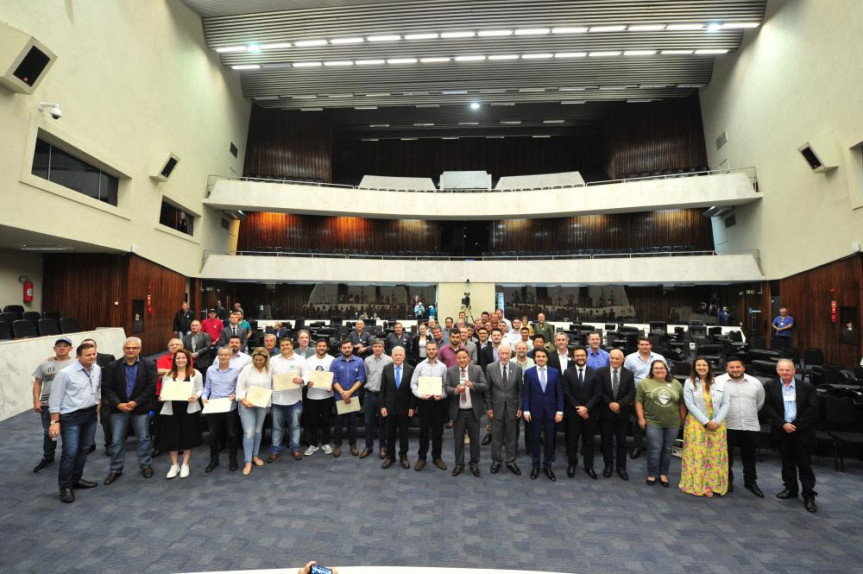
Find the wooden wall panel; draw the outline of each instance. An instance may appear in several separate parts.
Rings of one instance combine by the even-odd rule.
[[[331,161],[332,157],[332,127],[326,114],[316,114],[293,111],[284,111],[265,109],[252,105],[244,169],[244,175],[250,177],[264,176],[291,179],[306,179],[319,180],[328,183],[332,181]]]
[[[132,254],[126,258],[128,262],[128,270],[126,294],[126,314],[123,324],[127,333],[131,335],[132,319],[132,300],[137,299],[146,299],[148,292],[152,294],[152,314],[145,317],[145,332],[134,334],[142,339],[142,346],[144,354],[151,354],[165,350],[168,339],[172,336],[173,319],[181,304],[185,300],[186,282],[185,276]]]
[[[863,346],[860,327],[863,316],[863,256],[859,254],[780,280],[781,303],[795,320],[795,331],[793,344],[802,351],[810,347],[822,349],[828,362],[851,367],[859,363]],[[854,324],[857,330],[857,345],[840,343],[842,325],[830,323],[830,302],[835,299],[840,307],[857,307],[857,316]],[[770,312],[768,306],[764,312]]]

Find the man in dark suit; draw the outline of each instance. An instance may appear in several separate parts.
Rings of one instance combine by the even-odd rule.
[[[785,488],[775,496],[781,499],[798,498],[798,472],[806,510],[813,513],[817,511],[814,488],[816,480],[811,465],[811,449],[816,446],[815,425],[818,414],[818,397],[814,386],[804,381],[796,381],[794,375],[796,371],[793,362],[788,359],[780,359],[777,364],[778,381],[773,381],[766,390],[764,409],[770,423],[772,437],[778,443],[782,462],[782,478]]]
[[[562,332],[557,332],[554,337],[554,348],[549,351],[548,356],[548,366],[557,370],[562,373],[565,373],[567,369],[571,366],[572,360],[568,346],[569,342],[568,335]]]
[[[240,338],[241,343],[241,351],[245,351],[248,331],[240,325],[241,317],[240,313],[232,312],[230,316],[230,323],[222,329],[219,341],[219,348],[227,346],[230,338],[235,336]]]
[[[479,422],[485,412],[487,384],[483,371],[480,367],[471,363],[470,354],[465,348],[460,348],[456,353],[456,365],[447,369],[446,382],[448,394],[455,395],[456,407],[454,417],[454,426],[455,464],[452,475],[457,476],[464,471],[464,438],[466,430],[470,443],[470,471],[476,477],[480,476],[479,463],[480,453]]]
[[[382,464],[382,468],[388,468],[395,463],[396,436],[399,440],[399,457],[402,468],[409,469],[410,463],[407,457],[408,449],[408,429],[409,419],[413,417],[416,405],[416,399],[411,391],[410,382],[415,368],[405,361],[406,349],[400,346],[395,346],[391,351],[392,363],[383,367],[381,378],[381,416],[386,420],[387,428],[387,456]]]
[[[598,479],[593,467],[594,457],[594,443],[597,417],[596,413],[600,398],[600,379],[596,371],[586,366],[587,352],[584,347],[578,346],[573,351],[573,365],[566,370],[562,377],[565,402],[566,446],[568,462],[567,477],[574,478],[578,457],[578,442],[581,437],[584,470],[593,479]]]
[[[501,447],[505,446],[506,457],[505,465],[513,473],[520,476],[521,472],[516,463],[517,432],[519,421],[522,415],[521,400],[523,389],[523,372],[521,366],[511,361],[511,348],[505,343],[498,348],[499,361],[490,364],[485,372],[488,384],[487,399],[487,416],[492,422],[492,463],[490,471],[493,475],[498,473],[502,464]]]
[[[134,427],[138,448],[138,457],[139,467],[145,479],[153,477],[152,462],[152,452],[149,428],[149,415],[155,396],[157,369],[153,362],[140,357],[141,341],[138,337],[130,337],[123,343],[124,358],[113,361],[108,365],[102,378],[102,397],[106,399],[111,410],[111,430],[112,442],[110,448],[111,454],[110,471],[103,484],[109,485],[121,476],[124,467],[125,451],[124,445],[130,423]]]
[[[200,372],[204,373],[211,363],[210,336],[206,333],[202,331],[202,326],[200,321],[194,320],[190,325],[191,332],[183,338],[183,347],[190,352],[195,365]]]
[[[630,417],[633,412],[635,393],[635,383],[633,373],[622,366],[625,359],[624,353],[618,349],[613,349],[609,354],[610,365],[598,370],[600,381],[600,393],[599,418],[604,465],[603,476],[609,478],[615,468],[621,479],[628,480],[626,468],[626,435]]]
[[[555,369],[547,367],[548,353],[545,349],[536,349],[534,356],[536,366],[526,371],[525,376],[522,401],[524,420],[530,423],[532,463],[531,479],[536,479],[539,473],[540,463],[540,435],[545,431],[545,439],[542,463],[546,476],[553,481],[557,480],[551,467],[554,454],[554,442],[555,424],[562,421],[564,404],[560,373]]]
[[[479,365],[485,370],[489,364],[498,360],[498,351],[497,351],[502,339],[502,331],[497,328],[492,330],[490,341],[490,344],[488,344],[479,351]]]

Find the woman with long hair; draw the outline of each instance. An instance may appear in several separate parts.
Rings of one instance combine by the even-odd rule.
[[[182,478],[188,478],[190,470],[189,464],[192,448],[202,445],[202,437],[199,420],[201,409],[199,399],[203,391],[203,379],[201,373],[193,368],[191,354],[186,349],[180,348],[173,356],[171,370],[162,378],[162,390],[180,382],[193,382],[193,392],[186,401],[165,401],[160,394],[159,401],[164,403],[160,413],[160,435],[159,440],[161,450],[170,452],[171,466],[166,476],[167,479],[173,479],[178,475]],[[179,450],[183,451],[182,465],[179,461]]]
[[[266,406],[256,406],[247,399],[247,394],[250,388],[257,386],[272,390],[272,369],[269,364],[269,352],[263,347],[258,347],[251,354],[252,362],[245,366],[239,374],[236,390],[236,398],[239,403],[239,413],[243,429],[243,444],[245,464],[242,473],[247,476],[251,473],[253,465],[263,466],[264,462],[259,456],[263,425],[271,403],[271,399]]]
[[[670,487],[668,475],[672,453],[672,447],[679,433],[681,422],[686,415],[686,408],[683,401],[683,389],[679,382],[672,378],[664,361],[657,359],[651,363],[649,374],[637,384],[635,406],[639,426],[644,429],[648,444],[647,461],[647,484],[653,487],[658,476],[663,487]]]

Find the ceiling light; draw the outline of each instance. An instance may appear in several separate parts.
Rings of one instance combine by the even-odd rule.
[[[470,31],[460,31],[458,32],[445,32],[441,34],[441,38],[447,39],[464,38],[474,37],[476,32]]]
[[[585,33],[588,31],[588,27],[580,26],[573,27],[557,27],[552,29],[551,32],[554,34],[568,34]]]
[[[712,22],[707,24],[707,31],[710,32],[716,32],[722,29],[722,23],[720,22]]]
[[[626,99],[627,103],[649,103],[653,101],[652,99]]]
[[[379,93],[368,93],[364,95],[367,97],[387,97],[391,96],[391,93],[387,92],[383,92]]]
[[[429,57],[425,58],[421,58],[420,61],[422,63],[437,63],[448,62],[452,59],[448,57]]]
[[[658,52],[655,50],[629,50],[624,52],[624,56],[649,56],[654,55]]]
[[[527,28],[525,29],[519,29],[515,30],[515,34],[521,36],[542,35],[549,34],[552,30],[548,28]]]
[[[260,69],[260,65],[256,64],[248,64],[246,65],[234,65],[233,64],[232,69],[237,70],[247,70]]]
[[[262,50],[258,44],[249,44],[247,47],[247,51],[250,53],[258,53]]]
[[[324,62],[324,66],[333,67],[337,67],[352,66],[353,62],[349,60],[345,60],[347,61],[334,61]]]
[[[328,94],[327,97],[332,98],[340,98],[344,99],[346,98],[350,98],[354,97],[352,93],[342,93],[338,94]]]
[[[561,124],[565,123],[566,120],[560,119],[556,119],[558,120],[543,120],[544,125],[545,124]]]
[[[434,125],[434,123],[414,123],[413,126],[416,127],[433,127]]]
[[[414,64],[419,61],[415,58],[396,58],[392,59],[388,59],[387,62],[389,64],[393,64],[397,65],[404,64]]]
[[[483,55],[467,55],[465,56],[457,56],[453,59],[458,62],[469,62],[484,61],[487,57]]]
[[[291,98],[296,100],[311,99],[315,99],[317,96],[314,94],[306,94],[304,95],[295,95],[291,96]]]
[[[475,126],[479,125],[479,122],[458,122],[458,125],[461,126]]]
[[[469,90],[443,90],[441,93],[444,95],[458,95],[467,94]]]
[[[529,54],[523,54],[521,59],[549,59],[555,56],[551,53],[533,53]]]
[[[365,40],[361,37],[349,37],[345,38],[338,38],[330,40],[330,44],[335,45],[339,45],[354,44],[363,43]]]
[[[416,141],[419,139],[415,137],[404,137],[399,139],[401,139],[401,141]]]
[[[385,60],[381,59],[371,59],[367,60],[356,60],[355,63],[357,65],[380,65],[385,64]]]
[[[529,87],[525,88],[520,88],[518,91],[521,93],[538,93],[545,92],[547,88],[537,87]]]
[[[663,50],[661,55],[689,55],[693,54],[693,50]]]
[[[402,92],[402,95],[407,96],[424,96],[429,95],[429,91],[411,91],[409,92]]]
[[[721,26],[726,29],[746,29],[755,28],[759,26],[759,22],[734,22],[730,23],[725,23]]]
[[[377,110],[379,106],[357,106],[353,108],[356,110]]]
[[[460,139],[459,137],[455,136],[452,136],[448,137],[443,137],[440,139],[445,140],[456,140]]]
[[[415,33],[413,34],[406,34],[404,37],[405,40],[420,40],[437,39],[440,35],[436,33]]]
[[[510,107],[515,106],[515,102],[493,102],[489,105],[499,107]]]
[[[504,120],[499,122],[503,125],[521,125],[521,120]]]
[[[391,126],[388,124],[370,124],[369,127],[372,128],[387,128]]]
[[[301,48],[308,47],[312,47],[323,46],[327,44],[327,40],[302,40],[294,43],[295,46]]]
[[[677,84],[676,88],[701,88],[705,86],[705,84],[689,84],[683,83],[685,84]]]
[[[280,98],[281,97],[273,95],[275,96],[256,96],[252,98],[255,101],[276,101],[280,99]]]
[[[419,108],[438,108],[441,106],[438,104],[418,104],[414,107]]]
[[[387,42],[398,41],[402,39],[400,35],[376,35],[372,36],[368,36],[367,39],[370,42]]]
[[[618,32],[626,30],[627,27],[624,25],[609,25],[605,26],[592,26],[589,28],[589,32],[605,33],[612,32]]]
[[[620,56],[622,52],[618,51],[599,51],[595,52],[591,52],[588,54],[592,57],[607,57]]]
[[[493,37],[510,36],[513,34],[513,30],[484,30],[478,32],[478,36],[483,37]]]
[[[505,136],[486,136],[486,139],[504,139]]]
[[[289,42],[283,42],[281,43],[262,44],[258,47],[262,50],[269,50],[289,48],[293,45]]]
[[[587,56],[587,52],[560,52],[555,54],[555,58],[579,58]]]
[[[584,104],[587,102],[584,100],[567,100],[565,101],[561,101],[562,106],[563,105],[579,105]]]
[[[305,112],[312,112],[323,111],[323,108],[319,107],[316,107],[312,108],[300,108],[300,111]]]
[[[24,244],[19,246],[22,251],[63,251],[72,250],[74,247],[67,245],[54,244],[38,245],[30,245]]]
[[[216,48],[216,53],[230,53],[246,51],[248,47],[244,46],[230,46],[226,47]]]
[[[294,62],[292,67],[298,68],[302,68],[321,67],[323,63],[319,62]]]
[[[471,102],[470,107],[472,110],[476,110],[480,109],[480,105],[479,102]]]
[[[600,86],[600,90],[608,91],[613,90],[624,90],[628,88],[628,86],[624,85],[613,85],[611,86]]]
[[[641,84],[638,88],[645,89],[660,89],[668,87],[668,85],[666,84]]]
[[[543,139],[552,137],[549,135],[532,135],[532,138],[537,139],[543,138],[541,139]]]
[[[730,50],[726,49],[700,49],[695,51],[695,55],[712,55],[725,54]]]
[[[672,31],[683,31],[700,30],[704,29],[704,24],[671,24],[667,26],[667,30]]]
[[[515,60],[519,59],[520,55],[493,55],[488,57],[488,60],[493,61],[500,61]]]
[[[367,142],[375,142],[379,141],[379,138],[364,138],[360,141]]]
[[[587,89],[584,87],[560,87],[559,91],[569,92],[567,91],[584,91]]]
[[[631,25],[628,27],[628,31],[636,32],[645,31],[660,31],[666,28],[666,24],[646,24],[644,25]]]

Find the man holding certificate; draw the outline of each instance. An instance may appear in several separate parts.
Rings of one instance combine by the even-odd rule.
[[[332,378],[332,372],[330,368],[334,358],[326,352],[329,348],[327,339],[321,338],[316,341],[314,356],[306,358],[304,378],[307,386],[307,398],[305,420],[307,438],[310,445],[304,454],[309,457],[320,449],[326,454],[332,454],[333,450],[330,444],[330,422],[333,405]]]
[[[271,359],[270,363],[273,371],[272,422],[272,447],[267,462],[272,463],[278,458],[281,452],[285,426],[289,424],[289,443],[294,460],[301,460],[302,456],[300,449],[300,420],[303,410],[302,394],[305,359],[294,353],[292,340],[284,337],[280,342],[280,353]]]
[[[438,350],[438,343],[430,339],[426,343],[426,358],[417,365],[411,378],[411,390],[418,399],[417,403],[420,420],[420,444],[418,454],[418,459],[414,467],[415,471],[421,471],[426,465],[426,458],[429,447],[429,434],[432,434],[432,456],[433,462],[440,470],[446,470],[448,466],[441,460],[443,427],[447,411],[446,400],[447,394],[444,382],[447,372],[447,366],[437,360]]]
[[[230,364],[232,353],[228,347],[221,347],[217,354],[217,361],[208,368],[202,399],[205,406],[203,412],[207,417],[209,432],[210,461],[205,470],[206,474],[212,472],[219,464],[219,457],[221,441],[225,440],[229,449],[229,471],[235,471],[238,467],[237,461],[236,410],[235,393],[239,370],[234,368]]]
[[[455,466],[453,472],[453,476],[458,476],[464,470],[464,437],[467,430],[470,443],[470,471],[476,477],[480,476],[479,463],[480,453],[479,430],[479,422],[485,411],[487,384],[481,367],[471,364],[470,355],[466,348],[460,348],[456,353],[456,364],[448,369],[446,379],[447,390],[454,395],[457,406],[454,413]],[[456,341],[459,333],[454,331],[451,335]]]
[[[353,355],[354,345],[350,339],[344,339],[340,345],[341,355],[332,362],[330,369],[333,374],[333,391],[336,402],[336,408],[337,412],[334,421],[333,441],[334,439],[333,457],[339,457],[341,453],[343,423],[346,419],[348,431],[348,441],[352,456],[358,456],[359,452],[356,442],[356,413],[360,410],[358,394],[360,388],[365,382],[366,378],[363,360]]]

